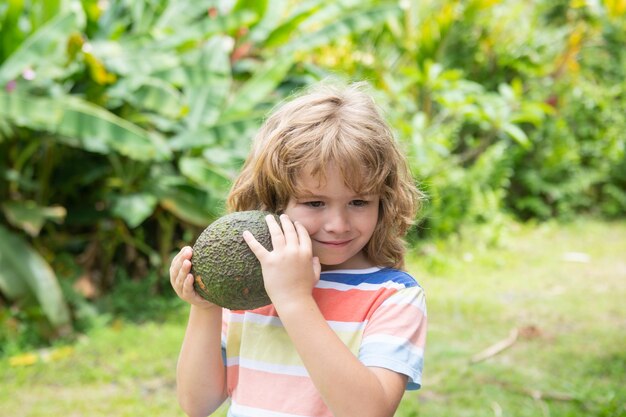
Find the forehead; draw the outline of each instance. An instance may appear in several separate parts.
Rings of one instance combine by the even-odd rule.
[[[357,175],[347,175],[348,173],[341,170],[334,162],[323,167],[315,167],[308,166],[300,170],[296,176],[295,189],[297,195],[339,196],[352,195],[360,195],[373,193],[372,187],[364,187],[364,179],[365,172],[362,172]]]

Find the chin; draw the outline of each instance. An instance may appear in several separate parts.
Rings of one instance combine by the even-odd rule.
[[[330,261],[323,262],[321,261],[322,270],[343,269],[350,269],[349,267],[345,267],[346,260],[338,260],[334,261],[330,260]]]

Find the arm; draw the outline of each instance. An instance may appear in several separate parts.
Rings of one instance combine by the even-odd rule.
[[[326,322],[312,297],[308,299],[294,299],[289,303],[285,303],[275,307],[288,333],[320,394],[335,416],[393,416],[405,390],[407,376],[382,368],[369,368],[362,364],[337,336]]]
[[[226,373],[221,351],[221,341],[222,309],[200,297],[193,288],[193,277],[190,273],[192,248],[183,248],[173,261],[170,270],[170,279],[172,286],[179,297],[191,304],[189,319],[177,366],[177,396],[182,409],[190,416],[207,416],[220,406],[227,397],[226,388]]]
[[[321,267],[318,259],[312,257],[311,242],[305,228],[299,223],[293,224],[284,214],[281,218],[282,231],[272,217],[268,218],[268,226],[272,235],[273,252],[268,252],[246,231],[244,237],[262,264],[265,286],[283,324],[321,396],[336,417],[393,416],[405,389],[407,377],[383,368],[368,368],[356,358],[328,325],[312,296],[312,290],[319,277]]]

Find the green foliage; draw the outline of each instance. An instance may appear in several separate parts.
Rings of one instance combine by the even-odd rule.
[[[188,239],[222,212],[224,198],[263,112],[256,109],[281,98],[274,93],[293,64],[292,54],[274,58],[261,53],[237,52],[267,10],[257,2],[240,2],[231,10],[225,5],[208,2],[124,2],[64,1],[31,25],[12,24],[30,17],[31,10],[45,10],[50,1],[12,2],[10,8],[0,8],[3,36],[20,42],[4,46],[0,63],[0,169],[0,205],[9,229],[2,229],[3,303],[22,310],[33,302],[26,290],[34,293],[45,314],[44,319],[56,327],[71,323],[67,310],[62,320],[57,312],[68,306],[62,292],[37,292],[37,284],[69,287],[63,280],[88,283],[80,289],[88,298],[105,294],[120,284],[116,280],[120,267],[139,279],[150,271],[160,276],[178,238]],[[52,271],[62,269],[54,255],[60,253],[74,254],[80,274],[60,276]],[[45,274],[20,269],[14,251],[31,254]],[[153,280],[146,280],[155,291],[162,287]],[[74,298],[69,289],[65,296]]]
[[[390,15],[384,24],[375,27],[363,36],[346,36],[318,50],[320,54],[308,60],[332,71],[347,72],[355,77],[372,80],[378,91],[378,97],[410,158],[413,171],[430,197],[417,235],[421,237],[444,236],[460,232],[467,226],[482,224],[495,230],[501,227],[505,213],[524,219],[570,218],[581,212],[617,216],[624,216],[624,132],[626,125],[625,65],[626,10],[616,2],[609,1],[601,3],[498,0],[447,1],[430,0],[401,2],[402,13]]]
[[[626,124],[626,93],[623,74],[625,56],[622,47],[617,45],[617,39],[626,40],[626,28],[623,17],[619,20],[613,20],[606,16],[606,11],[590,10],[570,13],[562,54],[556,61],[546,98],[556,110],[556,117],[547,119],[533,134],[533,149],[518,156],[515,168],[517,174],[509,198],[509,204],[523,218],[535,217],[545,219],[555,216],[570,218],[583,211],[612,216],[624,216],[624,189],[619,172],[624,169],[624,145],[623,128]],[[533,88],[546,90],[546,83],[535,79]]]
[[[410,160],[412,171],[430,197],[412,240],[469,234],[481,226],[486,240],[498,243],[510,217],[525,219],[571,218],[584,212],[620,218],[626,211],[626,157],[623,134],[626,129],[626,22],[626,11],[619,1],[592,2],[533,0],[324,1],[313,1],[128,0],[22,0],[0,5],[0,217],[2,245],[11,254],[15,241],[47,272],[29,280],[17,280],[26,273],[4,257],[0,304],[25,321],[24,311],[38,311],[28,316],[57,331],[68,323],[78,328],[90,320],[89,305],[123,287],[126,281],[141,280],[158,295],[167,287],[148,277],[163,276],[171,254],[180,246],[191,243],[199,231],[224,211],[224,198],[249,149],[250,141],[267,111],[295,89],[333,74],[369,81]],[[45,294],[36,290],[43,282],[63,290]],[[100,309],[125,310],[110,303],[101,303]],[[69,319],[62,313],[69,303]]]
[[[25,243],[19,236],[9,233],[4,227],[0,226],[0,288],[4,294],[13,299],[25,297],[31,295],[37,299],[46,315],[54,326],[60,327],[69,325],[69,312],[64,302],[62,294],[54,273],[42,257]]]
[[[189,243],[201,229],[223,212],[224,198],[248,150],[249,143],[267,110],[291,91],[312,79],[308,69],[296,66],[296,52],[301,55],[340,34],[357,34],[382,23],[388,13],[379,14],[375,3],[313,1],[294,8],[285,1],[261,2],[178,1],[155,0],[132,2],[121,0],[108,2],[67,0],[55,2],[31,0],[0,7],[3,38],[0,60],[0,206],[3,216],[2,244],[20,241],[24,251],[35,254],[47,272],[40,281],[63,288],[65,293],[37,294],[47,300],[28,298],[25,291],[2,288],[0,304],[23,311],[33,305],[43,307],[42,321],[55,327],[60,323],[52,312],[63,309],[69,299],[73,315],[61,321],[80,327],[86,299],[102,297],[123,286],[117,278],[123,270],[133,279],[164,275],[170,257],[176,248]],[[15,263],[6,263],[5,282],[19,282],[23,274]],[[63,253],[73,258],[71,273],[64,272]],[[158,295],[163,287],[158,280],[145,280]],[[105,302],[102,309],[122,310]],[[364,17],[359,14],[360,6],[366,6]]]
[[[163,297],[159,292],[161,276],[155,272],[151,272],[145,277],[140,278],[130,276],[124,271],[118,271],[115,280],[115,284],[112,290],[96,301],[95,305],[99,311],[106,311],[109,318],[123,319],[128,322],[143,323],[149,320],[157,320],[165,316],[170,312],[181,307],[184,303],[176,297]]]

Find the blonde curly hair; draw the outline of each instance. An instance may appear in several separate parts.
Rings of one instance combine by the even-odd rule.
[[[323,182],[325,178],[325,167],[333,163],[339,168],[347,186],[359,195],[380,195],[379,219],[371,239],[364,248],[365,255],[375,265],[398,268],[404,268],[405,243],[403,239],[408,229],[413,223],[423,195],[415,185],[405,158],[399,150],[391,132],[370,95],[365,92],[366,83],[357,83],[342,87],[326,83],[321,83],[279,106],[265,122],[255,137],[252,149],[239,176],[234,183],[227,201],[228,211],[263,210],[279,213],[285,209],[291,197],[298,195],[297,179],[304,168]]]

